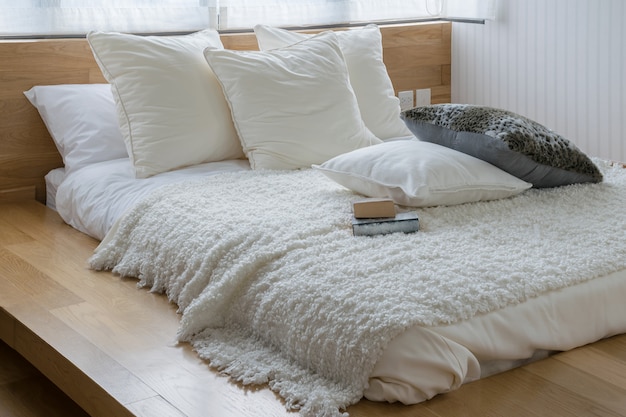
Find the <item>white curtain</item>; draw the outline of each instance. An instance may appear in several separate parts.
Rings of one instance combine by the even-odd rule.
[[[193,31],[211,26],[210,7],[207,0],[0,0],[0,36],[74,35],[82,35],[91,30],[101,30],[140,33]]]
[[[296,0],[220,0],[220,29],[228,29],[249,28],[258,23],[262,23],[275,26],[299,26],[332,25],[346,23],[357,23],[371,21],[403,20],[439,17],[441,10],[440,0]]]
[[[140,33],[157,33],[188,32],[210,27],[221,29],[248,29],[259,23],[277,26],[300,26],[331,25],[372,21],[407,20],[446,17],[477,18],[494,18],[496,0],[0,0],[0,36],[82,35],[91,30],[101,30]]]

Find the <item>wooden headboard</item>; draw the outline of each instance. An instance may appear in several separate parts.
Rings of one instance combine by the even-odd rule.
[[[0,202],[34,198],[45,203],[45,183],[43,178],[47,172],[62,165],[62,161],[40,117],[22,93],[35,85],[95,83],[105,82],[85,39],[44,40],[0,41]],[[381,27],[383,35],[384,60],[396,91],[431,88],[432,103],[450,102],[451,46],[451,24],[442,22],[420,24],[387,26]],[[222,41],[227,49],[248,50],[257,49],[255,34],[222,34]]]

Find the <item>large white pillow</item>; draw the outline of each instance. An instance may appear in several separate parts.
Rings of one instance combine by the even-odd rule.
[[[221,87],[203,58],[203,49],[209,46],[223,48],[217,31],[205,30],[184,36],[143,36],[106,32],[92,32],[86,35],[96,59],[107,81],[112,85],[121,129],[137,178],[144,178],[159,173],[199,163],[241,158],[243,154]]]
[[[314,168],[318,169],[331,179],[356,192],[370,197],[390,198],[400,205],[419,207],[449,205],[504,198],[518,194],[531,187],[530,183],[525,182],[484,161],[440,145],[412,139],[387,142],[381,144],[340,155]]]
[[[212,48],[205,49],[205,58],[221,83],[232,112],[234,122],[246,155],[253,169],[297,169],[321,163],[339,154],[380,142],[365,126],[361,118],[356,99],[350,84],[347,69],[335,33],[326,32],[285,48],[268,51],[234,51]]]
[[[30,102],[38,111],[52,138],[63,160],[66,172],[70,173],[90,164],[127,157],[128,155],[120,129],[110,85],[106,84],[66,84],[62,85],[51,85],[35,86],[23,93]]]
[[[363,28],[336,32],[339,40],[339,44],[346,61],[351,83],[356,95],[362,118],[369,129],[379,138],[385,140],[405,136],[413,136],[400,118],[400,106],[383,60],[382,37],[378,26],[371,24]],[[256,25],[254,29],[260,50],[268,50],[283,47],[307,39],[310,35],[264,25]]]

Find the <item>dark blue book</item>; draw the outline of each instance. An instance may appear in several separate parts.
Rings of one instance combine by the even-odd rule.
[[[419,220],[416,212],[406,212],[402,213],[398,213],[395,217],[381,218],[369,218],[361,219],[353,218],[352,222],[353,236],[366,236],[381,235],[398,232],[407,233],[417,232],[419,229]]]

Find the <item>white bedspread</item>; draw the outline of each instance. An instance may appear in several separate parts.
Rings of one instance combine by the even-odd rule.
[[[192,341],[199,354],[244,383],[268,383],[293,407],[300,407],[309,415],[330,415],[361,398],[374,366],[388,342],[411,326],[436,326],[453,323],[522,302],[535,296],[626,268],[626,170],[605,168],[605,183],[529,191],[517,197],[500,201],[419,210],[422,229],[418,234],[354,238],[350,231],[350,202],[357,197],[314,171],[290,172],[245,172],[225,174],[176,186],[159,189],[129,212],[98,248],[90,264],[97,269],[111,269],[123,275],[140,277],[140,284],[166,293],[183,311],[179,339]]]

